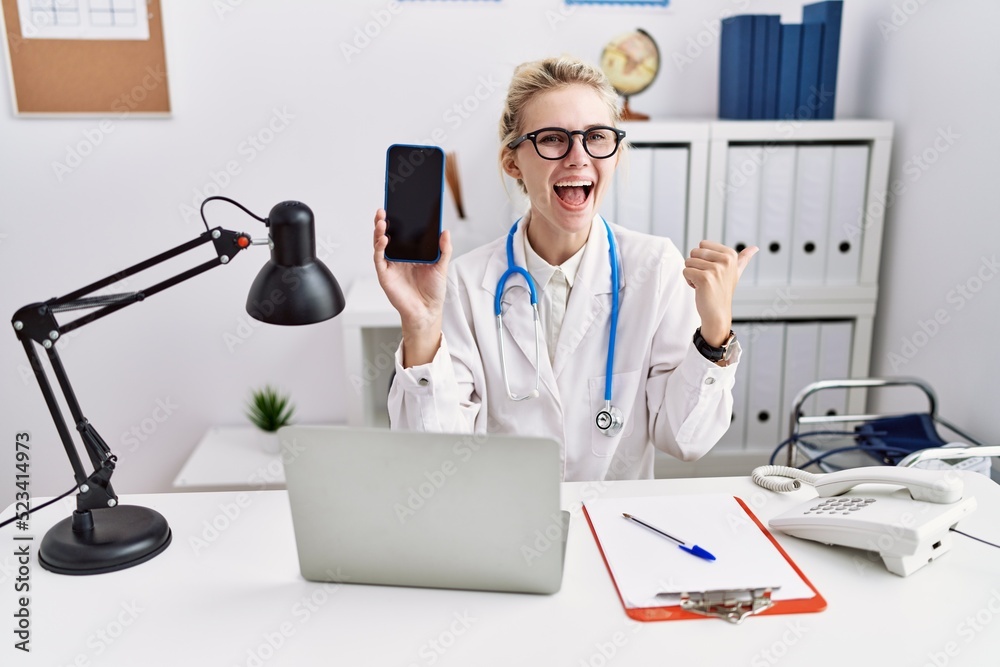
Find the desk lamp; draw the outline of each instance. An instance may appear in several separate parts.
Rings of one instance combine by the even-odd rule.
[[[83,414],[59,357],[56,342],[67,333],[229,261],[248,246],[269,243],[270,259],[255,278],[245,304],[249,315],[268,324],[297,325],[321,322],[340,314],[345,305],[343,292],[329,269],[316,258],[313,212],[301,202],[285,201],[274,206],[266,219],[256,216],[240,204],[226,197],[209,197],[200,207],[206,231],[192,240],[64,296],[25,306],[16,312],[12,321],[17,338],[21,341],[73,469],[76,483],[77,507],[72,516],[60,521],[46,533],[39,549],[39,563],[48,570],[63,574],[79,575],[112,572],[143,563],[163,551],[171,543],[171,531],[163,515],[142,506],[120,505],[110,482],[117,458]],[[218,257],[137,292],[86,296],[210,241]],[[253,240],[249,235],[220,228],[209,229],[204,217],[204,204],[216,198],[233,204],[268,227],[268,239]],[[44,348],[94,471],[88,474],[85,470],[35,346]],[[97,309],[61,325],[56,318],[57,313],[83,309]]]

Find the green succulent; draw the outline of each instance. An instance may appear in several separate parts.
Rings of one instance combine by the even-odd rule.
[[[269,385],[267,385],[261,389],[253,391],[250,399],[247,404],[246,414],[250,421],[259,428],[267,432],[273,432],[290,423],[295,410],[287,395],[283,395]]]

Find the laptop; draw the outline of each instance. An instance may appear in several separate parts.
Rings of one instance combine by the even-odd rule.
[[[560,445],[549,439],[487,434],[446,434],[328,426],[288,426],[278,432],[286,452],[285,472],[301,574],[308,580],[334,582],[551,594],[560,590],[569,514],[560,510]]]

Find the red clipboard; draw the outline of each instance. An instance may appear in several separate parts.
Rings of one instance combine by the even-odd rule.
[[[756,612],[750,615],[768,615],[821,612],[828,606],[825,599],[789,556],[773,536],[740,498],[733,496],[737,503],[791,567],[804,584],[812,591],[813,596],[806,598],[774,601],[772,607]],[[623,607],[629,617],[637,621],[655,621],[697,619],[705,619],[713,616],[685,609],[678,605],[658,607],[628,607],[617,582],[585,503],[583,509],[594,538]]]

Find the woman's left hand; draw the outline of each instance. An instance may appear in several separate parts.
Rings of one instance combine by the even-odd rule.
[[[758,251],[756,245],[746,248],[738,254],[732,249],[719,243],[702,240],[686,260],[683,275],[689,285],[695,289],[695,304],[701,319],[701,334],[709,345],[720,346],[728,339],[732,324],[732,299],[738,281],[752,258]]]

